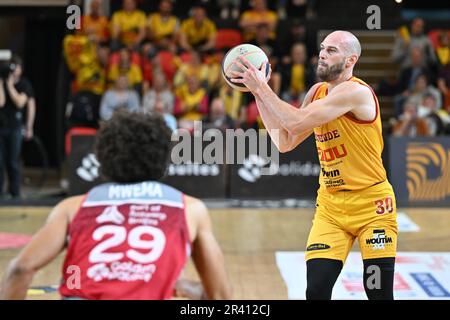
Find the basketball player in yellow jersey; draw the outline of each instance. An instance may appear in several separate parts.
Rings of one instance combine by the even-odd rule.
[[[234,72],[232,82],[245,84],[254,95],[263,121],[275,144],[282,153],[292,150],[314,132],[321,167],[320,184],[317,197],[316,210],[306,249],[307,271],[307,299],[331,299],[333,287],[355,239],[358,240],[364,264],[364,288],[369,299],[393,299],[393,284],[397,237],[396,204],[393,189],[387,179],[381,158],[383,146],[382,129],[377,97],[366,83],[351,75],[361,53],[360,42],[351,32],[335,31],[327,36],[321,44],[317,73],[322,82],[315,84],[308,92],[302,107],[298,109],[281,100],[267,85],[268,78],[261,70],[267,70],[264,64],[259,71],[244,58],[238,58],[235,62],[244,72]]]

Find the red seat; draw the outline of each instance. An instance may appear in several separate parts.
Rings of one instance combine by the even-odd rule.
[[[119,52],[115,52],[111,54],[109,58],[109,65],[118,64],[120,60],[120,57]],[[130,56],[131,58],[131,64],[141,65],[140,64],[140,57],[138,53],[133,51]]]
[[[445,30],[439,29],[433,29],[428,32],[428,36],[430,39],[434,48],[436,49],[439,43],[439,36],[442,31],[446,31]],[[449,37],[450,35],[450,30],[447,30]]]
[[[66,133],[65,140],[65,149],[66,155],[69,155],[71,151],[71,140],[72,136],[81,135],[90,135],[92,136],[96,135],[97,129],[86,127],[73,127]]]
[[[252,101],[247,107],[247,117],[246,121],[248,126],[251,127],[256,123],[259,115],[259,111],[257,107],[256,101]]]
[[[220,29],[218,30],[217,31],[216,38],[216,42],[215,46],[217,50],[229,49],[233,47],[242,43],[242,37],[241,33],[237,30],[233,29]]]

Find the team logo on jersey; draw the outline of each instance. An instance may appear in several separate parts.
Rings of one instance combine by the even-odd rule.
[[[366,245],[368,245],[372,246],[372,249],[375,250],[385,249],[385,245],[388,245],[393,243],[393,241],[392,237],[390,237],[386,236],[386,233],[384,229],[374,229],[372,238],[368,239],[366,239]]]
[[[112,206],[105,208],[105,210],[96,218],[96,222],[100,224],[104,223],[108,223],[123,224],[125,221],[125,217],[120,212],[117,207],[118,206]]]
[[[98,171],[99,166],[100,168],[100,164],[97,160],[94,154],[91,153],[89,154],[83,158],[81,165],[76,171],[77,175],[82,179],[86,181],[91,182],[95,180],[99,176]]]

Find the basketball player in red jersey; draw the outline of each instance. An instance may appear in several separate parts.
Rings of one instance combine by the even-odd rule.
[[[175,288],[192,298],[227,299],[231,297],[230,283],[224,265],[224,257],[212,231],[211,222],[207,209],[201,201],[156,181],[164,175],[170,154],[171,133],[161,118],[144,115],[118,112],[99,130],[96,143],[96,154],[101,166],[101,174],[111,182],[94,187],[86,195],[71,197],[59,203],[52,211],[45,224],[34,236],[31,241],[11,263],[5,273],[0,294],[0,299],[24,299],[34,274],[58,256],[67,247],[62,276],[63,280],[59,290],[62,297],[72,299],[171,299]],[[204,290],[193,296],[198,286],[189,281],[176,282],[190,255],[199,274]]]
[[[370,87],[363,81],[353,76],[353,69],[361,53],[360,42],[351,32],[335,31],[328,35],[321,43],[317,74],[323,82],[315,84],[308,92],[301,108],[297,109],[278,98],[267,84],[268,78],[262,71],[268,70],[267,63],[259,70],[241,56],[234,62],[243,72],[234,72],[232,81],[246,86],[254,95],[264,124],[279,150],[285,152],[292,150],[314,132],[321,169],[320,182],[313,225],[309,235],[306,251],[307,269],[306,299],[331,299],[332,290],[355,239],[358,240],[364,264],[364,288],[369,299],[393,299],[393,285],[397,238],[396,208],[394,190],[387,179],[381,156],[383,147],[382,128],[377,97]]]

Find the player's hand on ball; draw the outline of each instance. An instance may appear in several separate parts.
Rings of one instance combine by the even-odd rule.
[[[266,70],[268,62],[263,63],[260,69],[257,68],[252,64],[244,57],[238,57],[234,62],[236,66],[242,70],[242,72],[236,71],[231,71],[230,74],[234,77],[229,80],[235,83],[242,83],[252,92],[256,91],[262,84],[266,83],[270,80],[271,72],[272,72],[271,68],[266,78],[264,70]]]

